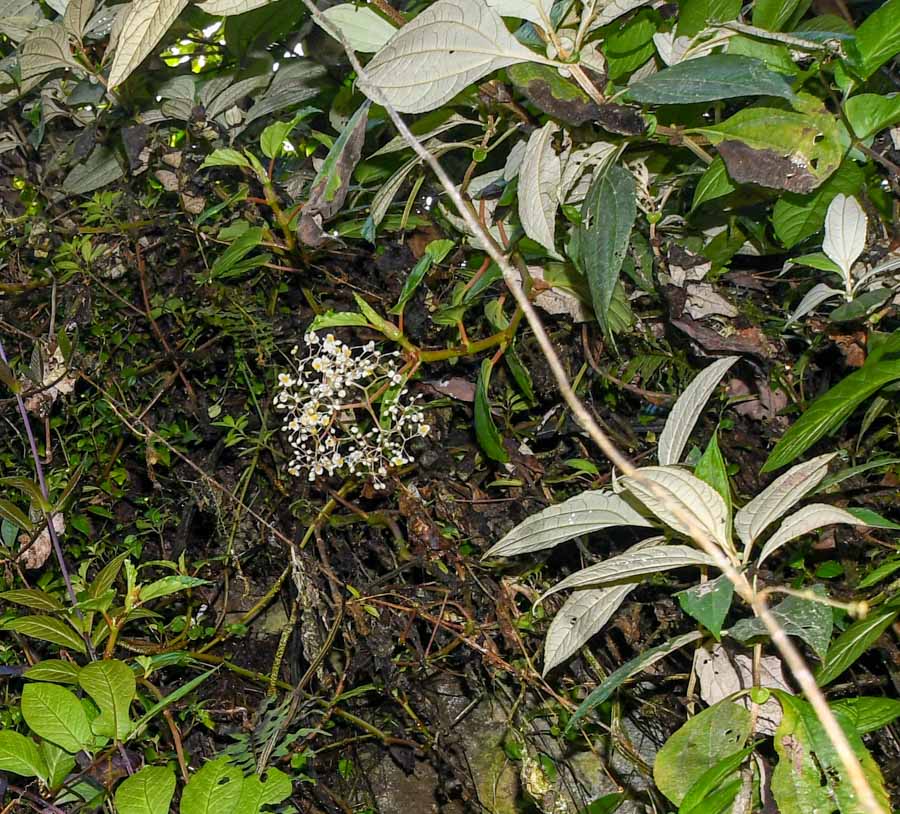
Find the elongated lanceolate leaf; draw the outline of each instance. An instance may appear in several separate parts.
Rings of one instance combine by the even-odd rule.
[[[357,6],[351,3],[343,3],[322,11],[323,16],[339,30],[354,50],[366,53],[376,52],[386,44],[395,33],[397,29],[367,6]]]
[[[760,553],[758,564],[762,564],[764,560],[787,543],[803,535],[831,524],[866,525],[865,523],[847,511],[827,504],[811,504],[802,508],[785,520],[779,528],[766,543]]]
[[[128,77],[150,53],[188,4],[188,0],[135,0],[124,20],[109,75],[108,84],[111,89],[123,83]]]
[[[560,158],[553,147],[553,137],[559,128],[555,123],[549,122],[540,129],[533,132],[529,138],[519,173],[518,200],[518,210],[522,226],[528,236],[543,246],[552,255],[556,256],[555,243],[556,212],[559,204],[558,195],[562,171]]]
[[[274,0],[207,0],[197,5],[205,12],[213,16],[232,16],[248,12],[266,5]]]
[[[824,283],[818,283],[804,295],[800,302],[785,324],[785,328],[813,311],[820,305],[828,300],[837,296],[841,296],[842,292]]]
[[[713,488],[693,475],[677,467],[646,467],[640,469],[640,477],[626,477],[621,479],[621,484],[657,517],[676,531],[689,536],[690,530],[680,517],[673,512],[674,506],[680,510],[679,514],[687,515],[715,542],[725,551],[730,551],[727,526],[728,514],[724,500]]]
[[[564,579],[544,594],[541,599],[562,590],[589,586],[600,587],[608,583],[632,579],[641,576],[687,566],[698,565],[710,566],[715,564],[708,555],[689,546],[677,545],[661,545],[637,551],[630,551],[583,569]]]
[[[788,81],[783,75],[770,71],[762,61],[751,57],[733,54],[712,54],[676,64],[646,78],[633,83],[628,87],[628,95],[638,102],[652,104],[675,104],[704,102],[744,96],[776,96],[791,101],[795,96]]]
[[[611,333],[609,315],[612,299],[629,243],[637,212],[635,182],[630,172],[617,164],[612,164],[596,176],[581,208],[582,222],[576,227],[575,236],[578,246],[579,264],[588,281],[595,316],[607,335]]]
[[[835,453],[828,453],[793,467],[775,480],[736,514],[734,520],[734,528],[747,551],[770,524],[778,519],[800,500],[815,489],[827,474],[830,461],[834,458]]]
[[[87,652],[84,641],[71,626],[60,620],[52,617],[40,615],[32,615],[13,620],[6,627],[27,636],[56,644],[83,654]]]
[[[575,724],[596,707],[608,699],[618,687],[634,675],[650,666],[671,653],[701,638],[703,634],[699,631],[691,631],[644,652],[620,667],[606,678],[580,705],[570,720],[567,726],[567,731],[571,730]]]
[[[599,589],[588,589],[576,591],[567,599],[554,618],[547,633],[544,646],[544,660],[543,675],[573,655],[592,637],[603,628],[628,595],[640,583],[633,582]]]
[[[570,539],[608,527],[620,525],[651,527],[651,523],[622,498],[609,491],[586,491],[558,505],[549,507],[531,516],[514,528],[485,553],[484,557],[499,556],[512,556],[553,547]]]
[[[161,814],[168,811],[175,789],[176,781],[173,771],[167,767],[147,766],[125,780],[116,789],[115,802],[119,814]]]
[[[523,61],[549,62],[545,58],[521,45],[508,31],[500,16],[480,0],[439,0],[400,30],[376,55],[365,68],[366,80],[359,82],[359,88],[377,102],[387,101],[401,112],[412,113],[426,112],[447,102],[469,85],[495,70]]]
[[[866,617],[855,622],[839,635],[829,647],[821,667],[815,675],[818,686],[824,687],[833,681],[857,661],[862,654],[874,644],[897,617],[900,610],[894,606],[886,606],[870,612]]]
[[[660,464],[664,466],[678,464],[682,458],[686,444],[694,427],[710,397],[726,372],[738,359],[738,357],[726,357],[710,365],[695,377],[679,398],[673,408],[660,435],[658,445],[658,455]]]
[[[864,249],[866,240],[867,220],[865,213],[854,197],[838,194],[831,202],[826,213],[825,228],[825,238],[823,242],[823,251],[843,272],[845,279],[850,280],[852,267]]]

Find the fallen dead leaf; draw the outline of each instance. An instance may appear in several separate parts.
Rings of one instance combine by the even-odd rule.
[[[23,550],[18,559],[26,570],[32,570],[41,568],[50,556],[52,552],[52,542],[49,527],[45,526],[31,544],[29,536],[24,534],[19,537],[20,546]],[[53,516],[53,526],[59,538],[65,533],[65,522],[62,514],[56,512]]]

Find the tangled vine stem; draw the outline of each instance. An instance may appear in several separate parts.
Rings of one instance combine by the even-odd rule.
[[[647,488],[682,523],[699,547],[711,557],[717,566],[734,585],[735,589],[763,623],[812,707],[843,764],[863,811],[867,814],[887,814],[880,805],[858,759],[805,660],[768,608],[764,595],[755,591],[744,574],[739,571],[689,513],[673,502],[657,484],[644,476],[616,446],[599,426],[571,387],[566,373],[540,318],[529,299],[505,253],[482,225],[470,204],[466,202],[440,163],[414,135],[393,105],[371,83],[367,83],[372,90],[368,95],[383,107],[406,142],[431,169],[467,225],[484,243],[488,253],[502,271],[506,284],[528,321],[554,376],[562,396],[580,424],[615,467]],[[302,0],[317,24],[340,43],[359,79],[365,81],[367,74],[343,34],[329,22],[311,0]]]

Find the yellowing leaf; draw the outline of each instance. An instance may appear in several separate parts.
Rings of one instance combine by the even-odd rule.
[[[419,113],[433,109],[447,102],[469,85],[496,70],[523,61],[549,62],[545,58],[521,45],[509,32],[498,14],[479,0],[439,0],[396,33],[365,68],[365,81],[359,81],[360,88],[376,102],[387,101],[400,112]]]
[[[109,87],[114,88],[126,80],[129,76],[151,52],[187,5],[188,0],[135,0],[123,22],[122,28],[108,80]]]

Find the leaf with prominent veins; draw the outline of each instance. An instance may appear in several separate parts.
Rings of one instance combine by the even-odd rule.
[[[556,212],[559,204],[558,193],[562,174],[561,160],[553,145],[553,137],[559,128],[555,123],[549,122],[540,129],[533,132],[529,138],[519,172],[518,209],[523,229],[528,236],[543,246],[552,256],[556,256],[555,243]]]
[[[499,15],[480,0],[439,0],[398,31],[365,67],[365,81],[359,81],[360,88],[376,102],[386,101],[403,113],[423,113],[446,103],[468,86],[496,70],[519,62],[530,61],[555,64],[521,44],[510,34]]]
[[[108,87],[114,88],[124,82],[128,77],[152,51],[188,4],[188,0],[136,0],[130,8],[123,22],[121,32],[108,79]]]

